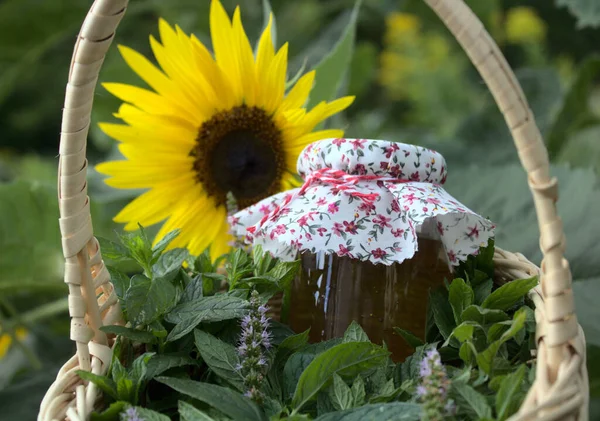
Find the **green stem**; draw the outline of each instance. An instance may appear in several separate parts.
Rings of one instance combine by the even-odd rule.
[[[25,324],[32,324],[40,320],[48,318],[64,312],[68,311],[68,300],[65,298],[61,298],[61,299],[42,305],[30,311],[25,313],[20,316],[20,320]]]

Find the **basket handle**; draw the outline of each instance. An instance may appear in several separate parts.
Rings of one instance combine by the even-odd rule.
[[[125,12],[129,0],[96,0],[87,14],[76,42],[70,68],[66,90],[61,129],[58,176],[58,193],[63,253],[66,261],[64,280],[69,288],[69,311],[71,319],[71,339],[76,342],[79,365],[80,369],[102,373],[108,368],[111,353],[106,335],[100,329],[104,322],[110,324],[118,322],[122,318],[117,298],[110,283],[110,276],[102,260],[98,243],[93,232],[86,178],[87,172],[86,145],[95,90],[100,69],[115,35],[115,31]]]
[[[568,262],[564,257],[565,239],[562,222],[557,213],[558,187],[557,179],[550,176],[548,152],[527,101],[519,83],[502,53],[481,22],[463,0],[424,0],[441,19],[465,51],[486,83],[503,115],[512,135],[533,196],[540,232],[540,247],[544,257],[541,266],[541,290],[544,300],[545,320],[538,320],[538,349],[544,347],[549,380],[551,384],[556,378],[559,365],[570,356],[567,346],[577,337],[579,330],[574,308],[571,273]]]

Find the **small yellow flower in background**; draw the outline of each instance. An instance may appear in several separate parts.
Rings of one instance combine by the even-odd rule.
[[[6,333],[0,333],[0,359],[4,358],[10,349],[13,342],[13,338],[10,334]],[[27,336],[27,330],[21,327],[15,328],[15,335],[18,341],[24,340]]]
[[[538,43],[545,40],[547,29],[546,23],[538,16],[534,9],[527,7],[516,7],[511,9],[507,12],[505,28],[507,41],[514,44],[531,43]]]
[[[402,36],[406,36],[408,34],[416,33],[420,27],[420,23],[417,17],[413,15],[405,13],[397,12],[393,12],[386,17],[386,25],[388,29],[388,36],[398,37]]]
[[[121,46],[120,51],[126,62],[154,91],[117,83],[103,84],[106,89],[124,102],[117,115],[125,124],[100,124],[102,131],[120,142],[119,149],[127,160],[102,163],[96,167],[99,172],[110,176],[105,183],[119,189],[150,189],[129,203],[113,220],[125,224],[125,230],[136,230],[139,224],[149,226],[165,221],[156,237],[155,243],[175,228],[182,232],[168,247],[186,247],[196,256],[210,246],[211,257],[215,258],[228,251],[231,239],[227,220],[227,195],[231,192],[241,209],[277,192],[296,186],[295,172],[298,155],[306,145],[320,139],[344,136],[341,130],[313,130],[320,122],[345,109],[353,102],[354,97],[345,97],[329,102],[321,102],[310,110],[304,108],[313,86],[315,71],[304,74],[286,94],[288,44],[275,51],[271,36],[271,21],[262,34],[255,55],[243,28],[239,7],[235,10],[232,21],[218,0],[213,0],[210,9],[210,28],[214,57],[194,35],[188,36],[177,26],[173,29],[164,19],[159,21],[160,42],[150,36],[150,43],[160,69],[135,50]]]

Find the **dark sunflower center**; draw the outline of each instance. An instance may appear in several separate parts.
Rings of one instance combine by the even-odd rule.
[[[278,191],[285,166],[282,147],[281,132],[272,119],[264,110],[256,107],[248,107],[244,105],[217,114],[200,126],[196,145],[190,154],[195,157],[194,166],[196,177],[210,196],[214,197],[219,205],[225,204],[227,193],[232,192],[240,208],[246,207]]]

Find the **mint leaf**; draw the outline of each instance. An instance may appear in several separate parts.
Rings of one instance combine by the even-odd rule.
[[[124,300],[125,293],[130,286],[130,277],[125,274],[117,269],[107,265],[107,269],[110,275],[110,279],[115,291],[115,293],[120,301]]]
[[[209,416],[192,405],[188,403],[183,401],[178,401],[178,411],[182,421],[214,421],[214,419]]]
[[[175,311],[169,314],[167,320],[171,322],[175,319],[179,319],[183,315],[191,315],[190,308],[195,309],[197,313],[188,318],[183,319],[179,321],[167,337],[167,341],[171,342],[179,339],[187,334],[197,327],[200,323],[207,322],[214,322],[233,319],[241,317],[246,313],[248,302],[234,297],[218,298],[221,296],[214,296],[212,297],[204,297],[196,301],[183,304],[181,311]],[[184,308],[186,304],[191,304]]]
[[[94,383],[104,393],[114,399],[118,400],[117,386],[115,382],[111,379],[105,376],[100,376],[84,370],[77,370],[77,374],[84,380]]]
[[[509,320],[509,316],[505,312],[501,310],[496,310],[486,309],[476,305],[471,305],[464,310],[461,316],[462,320],[466,322],[467,321],[474,322],[480,325],[484,326],[495,323],[504,321]]]
[[[481,305],[486,298],[491,294],[493,287],[494,283],[492,279],[487,279],[473,288],[474,294],[474,304]]]
[[[362,406],[365,402],[366,393],[365,390],[365,386],[363,378],[359,374],[355,379],[351,387],[351,391],[353,399],[354,406]]]
[[[177,305],[166,315],[165,320],[171,323],[177,324],[185,320],[189,320],[194,318],[200,313],[205,313],[206,320],[213,321],[224,320],[242,317],[247,313],[248,301],[225,294],[220,294],[214,296],[204,297]]]
[[[389,352],[383,348],[368,342],[349,342],[337,345],[317,356],[313,360],[300,376],[292,402],[292,406],[297,410],[316,396],[321,389],[331,382],[334,373],[347,377],[354,377],[360,373],[384,364],[389,356]]]
[[[160,239],[152,249],[152,261],[153,263],[157,261],[162,253],[168,246],[180,233],[181,229],[176,229],[166,234],[161,240]]]
[[[459,349],[459,356],[463,362],[467,365],[473,365],[476,361],[478,353],[475,347],[471,341],[467,341],[461,345]]]
[[[118,401],[112,403],[108,408],[101,413],[93,412],[90,416],[90,421],[113,421],[119,419],[119,415],[125,407],[129,406],[129,403],[124,401]]]
[[[99,329],[106,333],[113,334],[129,339],[136,342],[145,343],[154,343],[156,340],[155,336],[149,332],[135,329],[123,326],[113,325],[109,326],[103,326]]]
[[[175,303],[177,292],[175,286],[169,281],[163,278],[150,279],[144,275],[138,274],[132,278],[130,287],[125,294],[125,302],[129,321],[136,325],[142,324],[146,325],[156,320],[172,308]]]
[[[393,402],[395,403],[375,404],[364,405],[358,408],[337,412],[330,413],[317,417],[314,421],[368,421],[383,420],[406,421],[417,421],[421,419],[421,410],[420,405],[414,403],[402,402]]]
[[[441,287],[430,292],[429,299],[429,305],[433,313],[435,323],[444,339],[448,339],[456,325],[453,314],[453,309],[449,302],[448,292]]]
[[[466,284],[464,280],[460,278],[456,278],[451,283],[449,287],[449,299],[452,309],[454,315],[454,319],[457,325],[463,321],[461,317],[463,310],[474,303],[474,293],[472,288]]]
[[[178,392],[186,395],[203,402],[213,407],[235,420],[260,421],[267,421],[267,417],[264,413],[254,402],[240,394],[228,388],[206,383],[191,380],[165,377],[159,377],[156,380],[170,387]]]
[[[168,251],[161,255],[152,267],[152,272],[154,277],[161,277],[169,281],[172,281],[182,267],[183,262],[189,257],[189,250],[182,248],[177,248]]]
[[[233,346],[222,341],[210,334],[200,330],[196,330],[194,334],[196,346],[203,359],[210,369],[217,375],[230,383],[240,391],[244,391],[243,378],[240,373],[236,368],[240,362],[240,360],[236,350]]]
[[[460,410],[464,410],[469,416],[469,418],[474,419],[491,418],[492,412],[485,396],[476,391],[472,386],[462,382],[452,382],[450,390],[452,395]]]
[[[302,374],[317,355],[341,343],[341,338],[336,338],[327,341],[309,345],[292,354],[287,361],[284,367],[283,374],[284,398],[291,398],[295,391],[299,380]]]
[[[148,361],[145,377],[148,380],[152,379],[157,376],[172,368],[190,365],[198,365],[198,361],[188,356],[163,354],[155,355]]]
[[[152,262],[152,250],[151,243],[146,234],[144,228],[140,225],[140,230],[139,234],[133,233],[127,233],[119,236],[121,242],[127,249],[130,255],[144,270],[146,275],[150,277]]]
[[[181,304],[189,302],[194,301],[203,297],[203,278],[202,274],[198,274],[192,278],[190,282],[186,285],[185,289],[181,298],[179,304]]]
[[[503,421],[515,413],[519,408],[524,396],[521,392],[522,385],[526,370],[526,365],[521,365],[517,370],[510,374],[504,376],[497,394],[496,395],[495,404],[498,421]]]
[[[455,338],[461,343],[462,343],[473,338],[473,335],[476,328],[483,330],[481,326],[474,322],[468,321],[464,322],[453,330],[451,336],[445,342],[442,347],[449,346],[451,338]]]
[[[507,283],[494,291],[491,295],[486,298],[482,305],[483,308],[505,310],[507,310],[514,305],[530,291],[534,287],[538,284],[538,280],[535,276],[531,278],[515,280]]]
[[[110,260],[114,262],[119,262],[133,259],[130,252],[128,248],[123,245],[104,238],[97,236],[103,259],[104,258]]]
[[[338,374],[334,373],[333,376],[333,383],[329,390],[329,397],[331,402],[336,410],[343,410],[351,408],[353,405],[353,399],[352,394],[350,389],[344,381]]]
[[[424,342],[409,331],[397,327],[393,327],[393,331],[402,337],[408,344],[410,346],[415,349],[420,346],[424,346]]]
[[[505,332],[502,335],[498,340],[490,344],[486,350],[477,355],[477,362],[479,366],[486,374],[491,375],[493,371],[493,364],[497,353],[501,345],[516,335],[524,327],[527,315],[526,311],[522,308],[517,311],[514,315],[511,327]]]
[[[360,325],[356,321],[352,321],[350,325],[346,330],[343,337],[343,343],[350,342],[370,342],[368,337]]]

